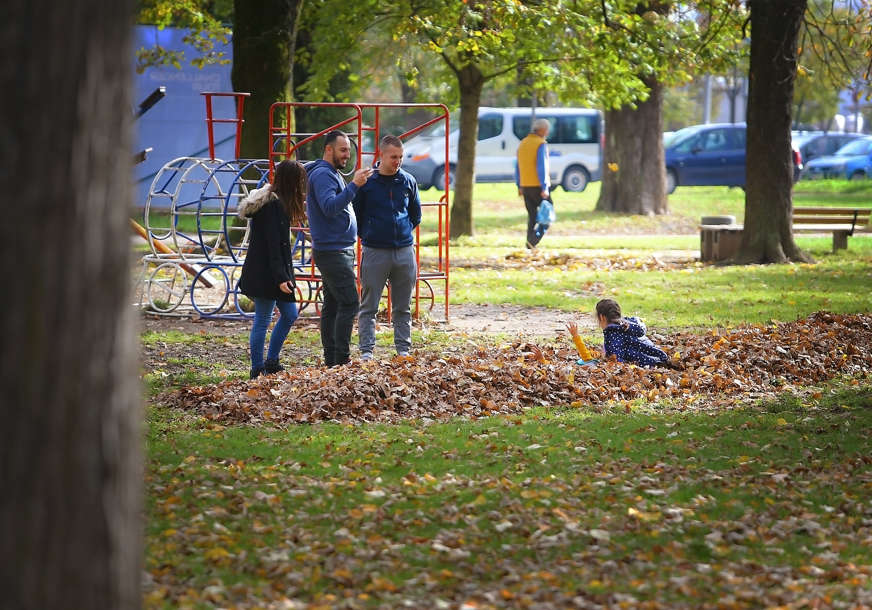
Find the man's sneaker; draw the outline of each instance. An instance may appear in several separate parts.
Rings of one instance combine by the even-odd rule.
[[[372,352],[362,352],[360,358],[361,361],[371,361],[373,360],[373,356]]]
[[[408,357],[410,356],[410,352],[405,350],[401,350],[397,352],[397,355],[401,357]]]

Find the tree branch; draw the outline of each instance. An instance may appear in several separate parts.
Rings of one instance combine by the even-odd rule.
[[[625,30],[630,36],[631,40],[638,41],[637,33],[624,25],[611,20],[608,15],[608,12],[605,0],[600,0],[600,4],[603,18],[603,24],[607,27],[613,30]]]

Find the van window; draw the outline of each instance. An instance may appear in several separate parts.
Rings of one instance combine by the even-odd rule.
[[[556,132],[549,137],[549,141],[556,144],[566,144],[597,143],[598,140],[596,132],[596,116],[591,116],[578,115],[576,116],[558,116],[556,119]]]
[[[598,143],[597,124],[597,115],[585,115],[547,116],[537,115],[537,118],[545,118],[550,122],[551,127],[547,141],[554,144],[565,144]],[[518,139],[522,139],[530,133],[531,117],[527,116],[513,117],[513,131]]]
[[[520,140],[524,138],[531,133],[531,116],[514,116],[512,126],[514,135]],[[543,117],[537,114],[537,118],[546,118],[551,124],[548,141],[552,140],[554,133],[554,125],[555,121],[554,117]]]
[[[483,140],[499,136],[503,130],[503,116],[499,114],[487,114],[479,117],[478,134],[478,140]]]

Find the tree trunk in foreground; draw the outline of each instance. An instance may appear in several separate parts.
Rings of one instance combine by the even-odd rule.
[[[806,6],[806,0],[750,0],[751,47],[747,125],[746,188],[744,229],[741,246],[733,261],[739,263],[766,263],[811,260],[795,244],[791,228],[793,168],[791,141],[791,109],[797,64],[798,36]]]
[[[602,211],[648,215],[668,213],[665,179],[665,166],[662,130],[663,87],[655,78],[644,80],[651,93],[647,100],[638,104],[636,109],[626,106],[616,110],[610,110],[605,113],[605,144],[603,156],[603,174],[601,190],[595,209]]]
[[[472,235],[474,230],[472,211],[472,196],[475,177],[474,171],[478,126],[478,112],[484,81],[482,73],[476,66],[469,65],[462,68],[457,72],[461,106],[460,123],[460,131],[458,147],[458,159],[455,176],[454,199],[450,215],[450,237],[455,238],[462,235]]]
[[[0,48],[0,186],[9,197],[0,228],[0,274],[5,282],[5,302],[0,315],[0,388],[0,490],[0,609],[135,609],[141,606],[142,524],[141,520],[140,407],[135,361],[135,315],[130,303],[129,218],[132,156],[130,88],[132,3],[127,0],[83,0],[68,3],[45,0],[5,0]]]

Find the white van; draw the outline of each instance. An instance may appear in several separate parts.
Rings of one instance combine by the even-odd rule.
[[[567,191],[583,191],[591,180],[601,180],[602,171],[603,117],[599,110],[580,108],[554,108],[536,107],[534,117],[548,119],[552,126],[547,139],[549,143],[551,180],[553,186],[560,185]],[[503,108],[481,107],[479,111],[479,125],[475,164],[476,181],[481,182],[513,182],[515,161],[519,143],[530,131],[533,108]],[[405,153],[402,167],[416,177],[421,190],[433,186],[441,190],[444,186],[444,125],[438,125],[428,133],[408,140],[404,146]],[[452,129],[449,139],[449,161],[452,185],[457,159],[457,147],[459,136],[459,126],[452,116]]]

